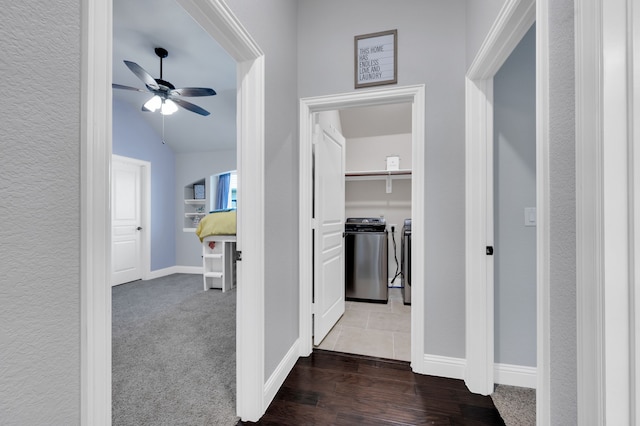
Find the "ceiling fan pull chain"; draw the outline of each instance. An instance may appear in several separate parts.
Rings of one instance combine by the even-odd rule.
[[[164,114],[161,114],[162,118],[162,143],[165,144],[164,131],[165,118]]]

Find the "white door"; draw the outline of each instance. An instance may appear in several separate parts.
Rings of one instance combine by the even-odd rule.
[[[142,278],[141,232],[144,231],[141,226],[141,192],[142,186],[141,182],[142,172],[140,165],[123,161],[114,156],[112,164],[112,286],[140,279]]]
[[[345,139],[337,130],[317,126],[314,136],[315,156],[315,200],[314,277],[314,345],[318,345],[344,313],[345,309],[344,247],[345,182]]]

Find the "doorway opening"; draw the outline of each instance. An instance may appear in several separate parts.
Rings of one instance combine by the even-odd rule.
[[[319,328],[324,322],[317,302],[324,292],[315,295],[316,312],[314,318],[314,347],[326,350],[365,355],[397,360],[410,361],[411,287],[410,283],[411,193],[411,103],[401,103],[376,106],[358,107],[315,113],[315,120],[321,127],[328,127],[344,136],[345,165],[343,173],[337,177],[339,183],[332,186],[328,194],[323,194],[316,188],[313,206],[324,209],[315,212],[316,223],[325,223],[317,217],[325,213],[327,206],[336,201],[341,215],[339,234],[344,232],[342,257],[340,263],[344,269],[337,280],[345,284],[340,290],[345,298],[343,314],[336,323],[330,322],[331,329],[325,336]],[[319,140],[314,143],[314,181],[321,172],[318,162]],[[321,225],[314,233],[314,242],[319,238],[318,233],[326,234]],[[322,276],[315,275],[313,288],[324,285],[318,282]],[[324,261],[316,259],[316,271]],[[336,190],[339,185],[344,187],[344,194]],[[342,195],[344,200],[333,200]]]
[[[83,21],[84,34],[82,91],[83,95],[82,143],[82,241],[82,322],[84,331],[82,345],[82,410],[83,424],[108,424],[111,420],[111,296],[110,215],[111,109],[111,27],[112,1],[100,2],[90,0]],[[223,1],[213,0],[204,4],[189,0],[179,0],[180,4],[230,54],[237,63],[238,99],[238,143],[237,166],[239,174],[238,204],[242,206],[238,216],[238,249],[251,253],[247,260],[238,263],[238,282],[252,282],[251,293],[240,286],[237,291],[236,352],[237,413],[243,420],[256,421],[264,412],[264,333],[261,327],[264,309],[264,80],[264,55]],[[252,146],[244,151],[242,146]]]
[[[536,0],[506,2],[467,73],[466,80],[466,186],[465,218],[466,236],[466,296],[466,363],[464,376],[466,385],[472,392],[487,395],[493,392],[496,375],[495,354],[494,270],[493,163],[494,123],[494,77],[533,24],[536,18]],[[541,183],[544,179],[544,159],[541,155],[541,145],[539,137],[536,141],[536,200],[537,214],[533,213],[536,225],[536,288],[540,290],[545,266],[543,262],[545,216],[539,212],[544,211],[544,187]],[[509,364],[501,380],[505,385],[504,377],[529,380],[534,381],[541,373],[541,336],[543,332],[540,322],[544,308],[539,302],[536,308],[537,326],[537,369],[522,369]],[[536,124],[537,134],[541,120],[538,115]],[[536,40],[536,56],[541,50]],[[540,72],[539,63],[536,69],[536,76]]]
[[[182,421],[190,423],[201,417],[217,424],[235,420],[235,369],[227,365],[236,359],[235,340],[236,294],[231,249],[235,243],[202,242],[198,237],[208,237],[212,231],[198,235],[195,229],[214,218],[208,214],[217,209],[211,196],[211,175],[236,169],[237,146],[236,113],[237,81],[235,60],[175,0],[133,1],[113,0],[112,63],[113,67],[112,152],[148,161],[152,169],[150,186],[152,207],[146,227],[134,215],[140,208],[113,202],[113,224],[112,261],[114,283],[123,284],[112,290],[112,419],[118,423],[125,419],[133,423]],[[152,279],[144,281],[135,266],[133,248],[142,235],[150,239],[153,248],[148,272]],[[114,154],[112,168],[112,188],[122,190],[113,195],[139,193],[132,173],[122,173]],[[157,93],[149,90],[150,78],[161,87],[178,88],[168,94],[178,107],[175,111],[156,110],[148,105]],[[207,403],[215,396],[217,407]],[[133,216],[122,221],[123,212]],[[236,240],[234,228],[228,238]],[[159,374],[148,375],[152,367]],[[170,105],[167,98],[163,107]]]
[[[300,132],[300,249],[301,253],[300,268],[301,285],[300,290],[300,304],[301,356],[308,356],[312,350],[313,322],[312,318],[313,306],[313,215],[313,204],[314,200],[312,171],[313,165],[312,139],[316,113],[354,108],[399,104],[409,104],[411,112],[411,161],[412,181],[417,183],[411,186],[412,250],[412,259],[424,259],[424,192],[423,184],[416,184],[424,181],[424,86],[421,85],[313,98],[301,99]],[[424,335],[424,262],[412,262],[411,268],[412,280],[411,323],[411,342],[410,357],[412,368],[415,372],[423,373]]]

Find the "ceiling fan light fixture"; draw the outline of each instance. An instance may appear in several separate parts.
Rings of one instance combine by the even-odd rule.
[[[162,100],[159,95],[155,95],[148,101],[144,104],[144,108],[152,112],[154,112],[158,109],[162,107]]]
[[[167,57],[168,53],[166,49],[159,47],[154,50],[156,54],[160,59],[160,78],[156,79],[139,65],[133,61],[124,60],[125,65],[145,84],[147,90],[155,95],[144,104],[142,111],[150,112],[154,112],[158,110],[164,115],[170,115],[177,112],[179,106],[187,110],[203,116],[211,115],[208,111],[194,104],[179,98],[177,96],[195,97],[210,96],[216,95],[216,91],[210,88],[194,87],[185,87],[177,89],[169,82],[163,79],[163,59]],[[129,86],[122,85],[113,83],[111,88],[143,92],[144,90]]]
[[[170,115],[176,112],[178,109],[177,105],[170,99],[165,99],[162,103],[161,109],[161,113],[164,115]]]

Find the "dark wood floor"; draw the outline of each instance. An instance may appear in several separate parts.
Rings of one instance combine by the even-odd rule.
[[[300,358],[272,402],[265,414],[258,423],[239,422],[238,425],[464,425],[505,425],[490,398],[470,393],[462,381],[414,374],[407,362],[388,360],[364,356],[317,350],[310,357]]]

